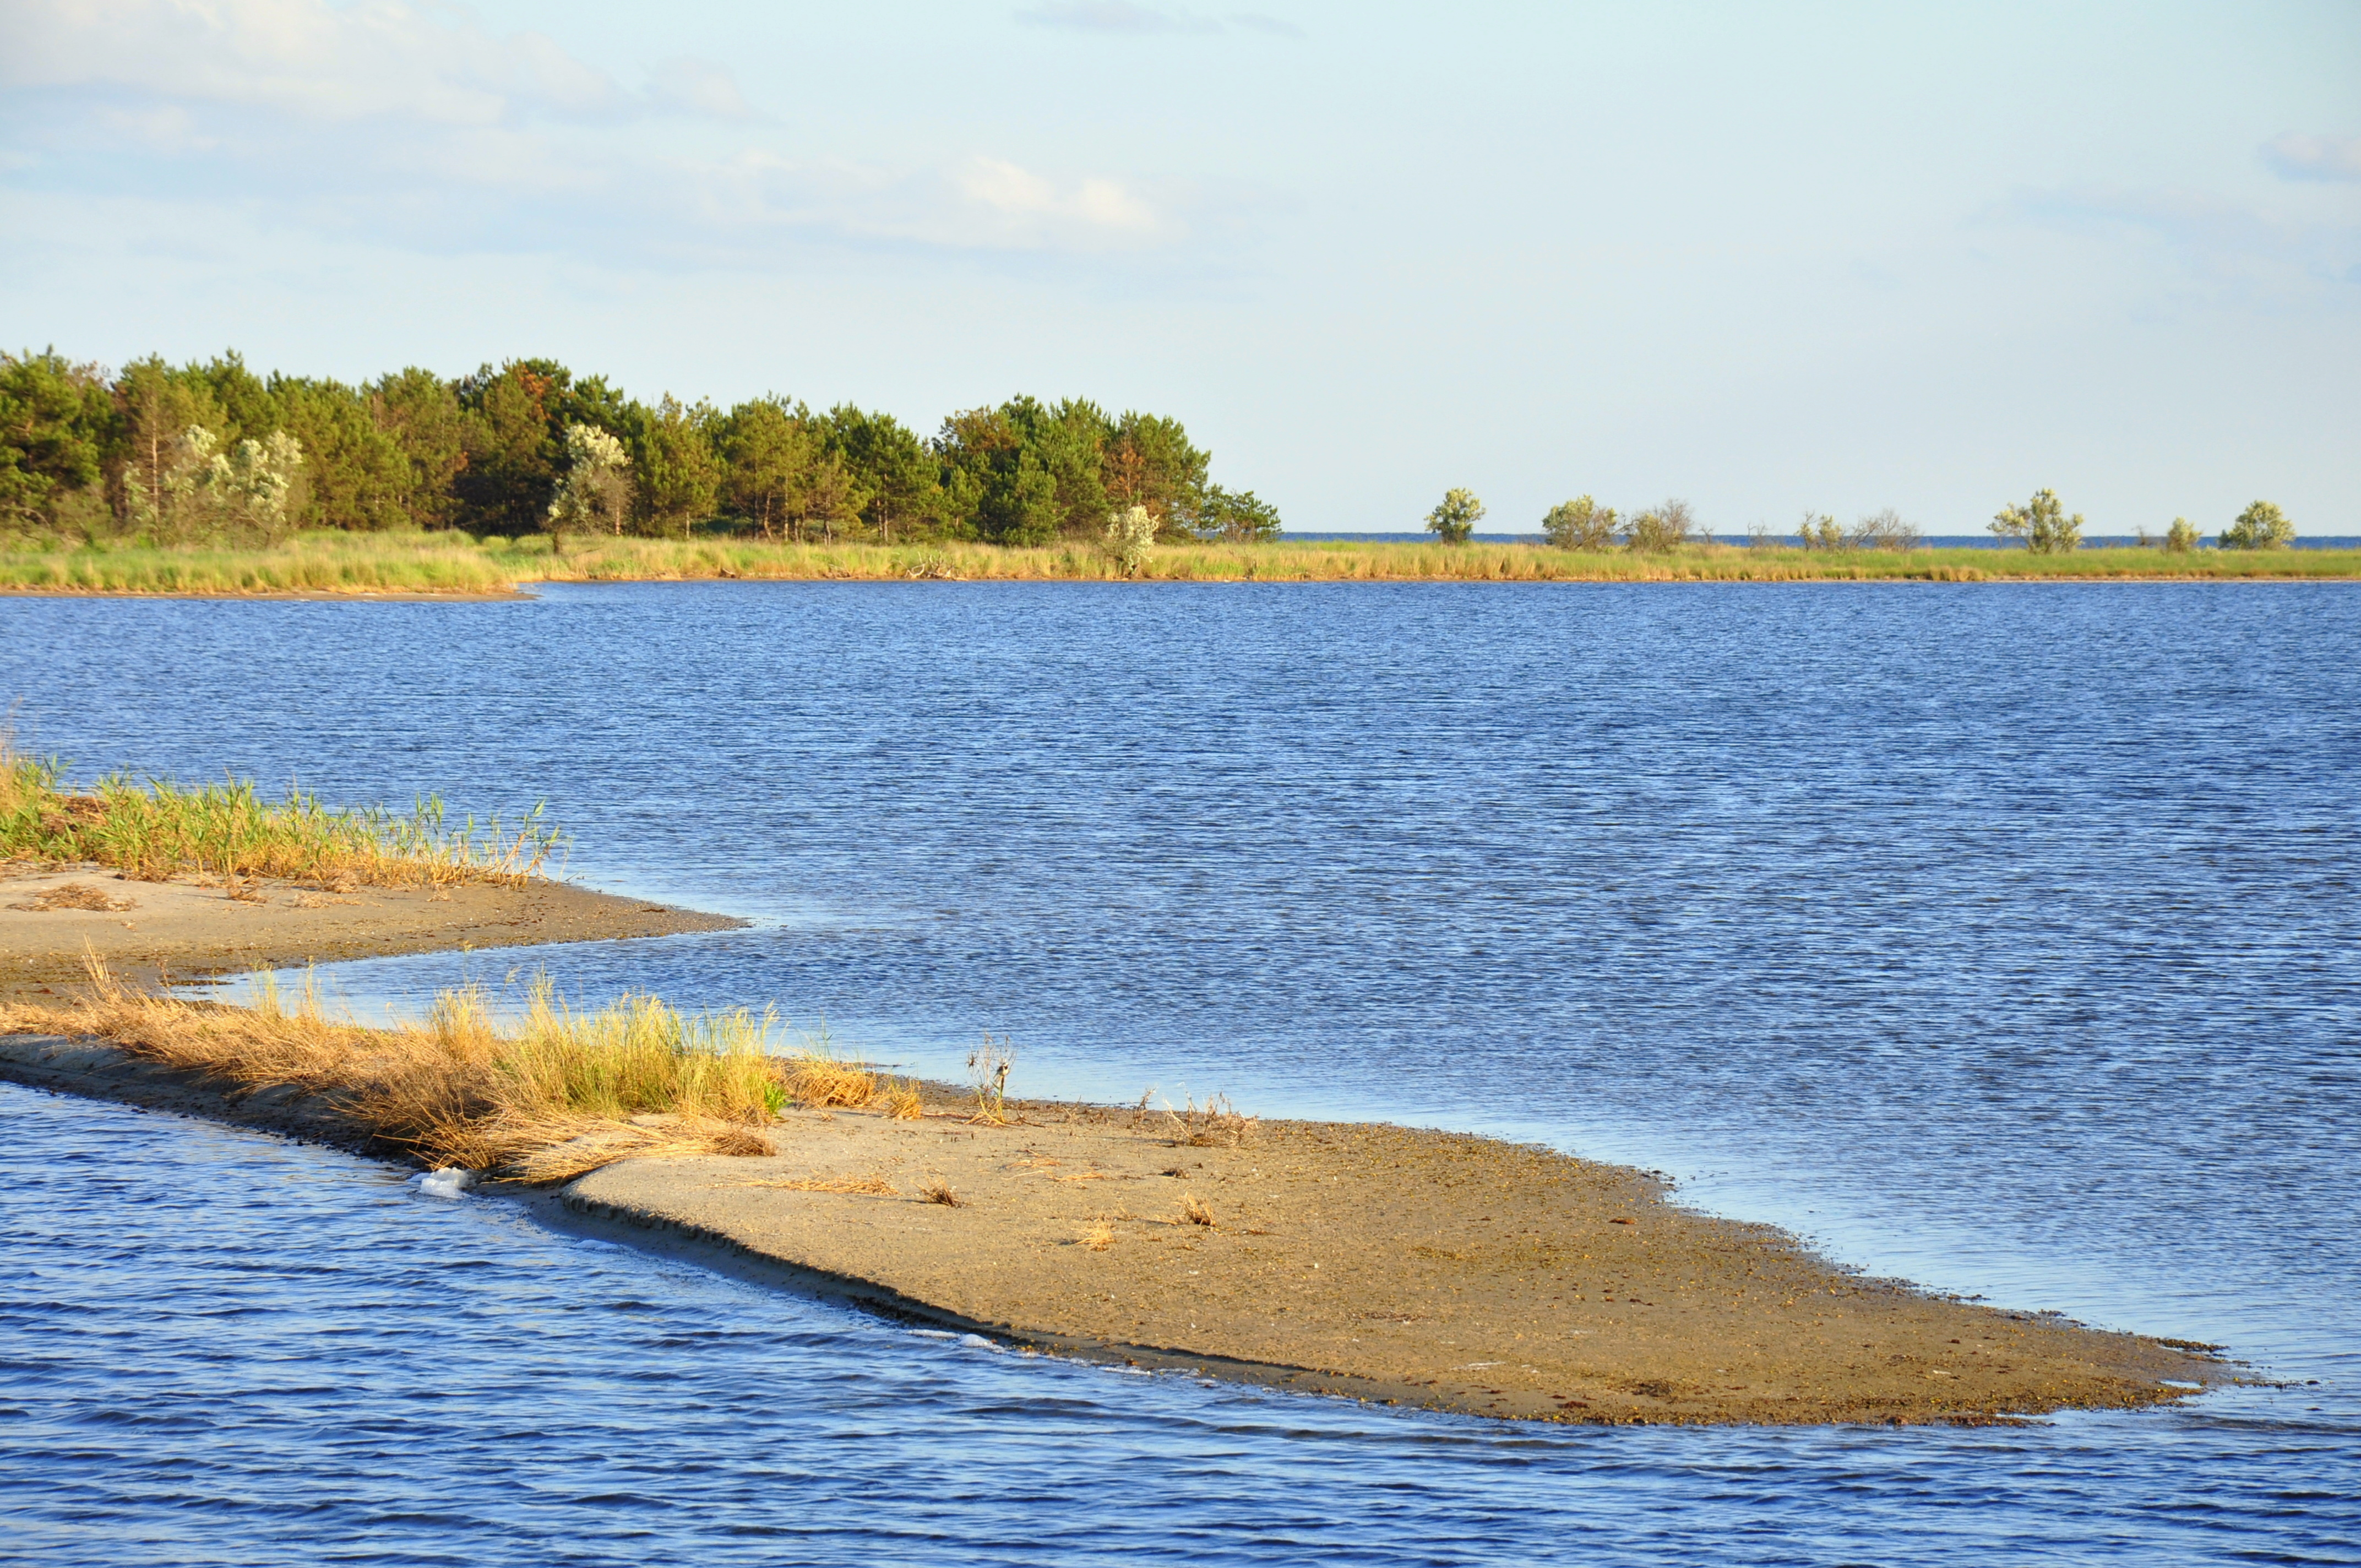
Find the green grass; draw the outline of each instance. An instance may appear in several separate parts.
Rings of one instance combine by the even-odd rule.
[[[185,595],[356,594],[500,595],[536,581],[856,580],[1115,580],[1126,575],[1108,553],[1086,542],[1016,549],[983,544],[773,543],[730,537],[572,539],[557,551],[545,537],[475,539],[456,533],[306,534],[269,549],[118,547],[0,549],[0,591]],[[1532,544],[1285,540],[1267,544],[1189,543],[1159,545],[1137,575],[1155,581],[1682,581],[2361,578],[2361,550],[2203,551],[2188,554],[2126,548],[2087,549],[2060,556],[1972,548],[1836,552],[1701,544],[1668,553],[1560,551]]]
[[[81,793],[63,786],[56,762],[22,756],[0,745],[0,858],[57,863],[96,862],[144,880],[159,880],[185,871],[210,873],[231,884],[248,877],[281,878],[326,885],[441,886],[465,883],[521,883],[538,872],[559,841],[536,809],[512,829],[498,821],[448,824],[441,799],[429,796],[405,817],[377,808],[335,810],[297,791],[278,802],[262,798],[250,780],[185,787],[167,780],[110,775]]]

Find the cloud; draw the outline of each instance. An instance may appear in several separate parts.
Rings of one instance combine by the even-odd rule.
[[[1260,13],[1231,13],[1227,19],[1231,25],[1247,30],[1260,32],[1271,36],[1300,39],[1307,36],[1302,28],[1281,18]]]
[[[378,0],[341,8],[308,0],[23,0],[0,69],[0,178],[20,189],[247,209],[292,226],[420,250],[559,254],[689,265],[765,263],[797,243],[1085,255],[1169,247],[1188,238],[1190,192],[1096,169],[1038,169],[960,147],[933,161],[890,167],[820,159],[785,142],[785,129],[752,110],[728,70],[706,60],[662,60],[636,93],[538,33],[489,34],[456,14]]]
[[[2341,286],[2354,280],[2354,257],[2361,252],[2361,229],[2351,224],[2271,215],[2212,193],[2186,189],[2086,185],[2023,193],[2008,205],[2008,214],[2043,228],[2102,239],[2133,236],[2158,244],[2179,267],[2219,295],[2259,300],[2315,297],[2322,283],[2335,285],[2339,300],[2354,304]]]
[[[2361,181],[2361,137],[2334,137],[2285,133],[2268,143],[2259,150],[2265,163],[2285,178],[2301,180],[2340,181]]]
[[[676,58],[661,62],[651,74],[648,93],[652,101],[681,113],[707,115],[720,120],[743,120],[754,117],[729,70],[717,64],[689,58]]]
[[[1238,12],[1218,20],[1179,10],[1168,10],[1123,0],[1051,0],[1015,15],[1022,25],[1107,36],[1137,36],[1164,34],[1217,34],[1232,27],[1285,38],[1303,38],[1301,29],[1281,18],[1260,13]]]
[[[689,61],[667,62],[647,95],[634,94],[542,33],[489,34],[474,25],[390,0],[369,0],[343,9],[308,0],[22,0],[12,7],[11,46],[0,60],[0,85],[17,90],[146,95],[181,104],[269,110],[319,123],[391,117],[440,126],[482,126],[534,116],[598,123],[660,111],[741,115],[745,107],[722,66]]]

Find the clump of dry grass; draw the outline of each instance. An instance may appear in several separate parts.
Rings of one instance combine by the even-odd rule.
[[[1180,1201],[1180,1212],[1182,1222],[1189,1224],[1211,1227],[1217,1223],[1210,1207],[1192,1194],[1184,1194]]]
[[[922,1119],[925,1113],[922,1100],[915,1081],[897,1083],[889,1077],[884,1080],[884,1087],[879,1102],[889,1119],[900,1121]]]
[[[922,1196],[930,1203],[954,1208],[963,1206],[962,1201],[958,1197],[949,1184],[937,1179],[922,1188]]]
[[[1258,1134],[1259,1119],[1239,1113],[1225,1095],[1213,1094],[1201,1107],[1187,1099],[1180,1110],[1168,1112],[1168,1119],[1178,1141],[1191,1146],[1240,1147],[1253,1141]]]
[[[986,1031],[982,1045],[968,1057],[967,1064],[976,1108],[970,1121],[994,1125],[1006,1125],[1005,1096],[1006,1080],[1017,1055],[1011,1036],[995,1037]]]
[[[1094,1252],[1104,1252],[1115,1245],[1116,1238],[1113,1226],[1102,1219],[1088,1223],[1077,1238],[1077,1245]]]
[[[60,1008],[0,1007],[0,1027],[103,1037],[137,1058],[198,1071],[253,1091],[284,1087],[316,1095],[374,1138],[409,1151],[430,1166],[495,1171],[536,1182],[562,1181],[620,1159],[692,1154],[766,1155],[776,1151],[760,1128],[771,1119],[778,1092],[773,1060],[762,1049],[768,1021],[741,1011],[689,1017],[651,997],[631,996],[594,1012],[577,1013],[558,1003],[545,982],[534,986],[525,1018],[513,1032],[495,1029],[485,996],[472,989],[442,993],[423,1025],[373,1029],[327,1016],[315,983],[289,997],[266,977],[251,1007],[233,1007],[146,995],[119,985],[93,958],[89,996]]]
[[[136,906],[132,900],[111,897],[104,889],[87,883],[69,883],[48,890],[28,900],[9,905],[7,908],[19,911],[42,912],[71,910],[114,913],[126,911]]]
[[[784,1080],[788,1094],[800,1104],[815,1109],[867,1107],[880,1098],[880,1080],[863,1060],[837,1057],[823,1028],[819,1035],[807,1037],[802,1047],[785,1058]]]
[[[425,797],[404,817],[379,808],[333,809],[297,790],[280,802],[265,801],[250,780],[185,788],[168,780],[109,775],[81,794],[64,788],[59,762],[18,754],[0,735],[0,859],[109,865],[137,880],[157,881],[188,871],[216,876],[236,896],[241,878],[280,878],[346,891],[360,885],[441,888],[471,882],[519,885],[538,873],[562,841],[537,807],[513,828],[499,820],[449,824],[440,797]]]

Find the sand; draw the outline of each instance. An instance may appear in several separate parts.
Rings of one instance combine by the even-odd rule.
[[[84,976],[84,951],[95,952],[119,978],[140,983],[402,953],[604,939],[730,928],[745,922],[542,880],[516,888],[474,884],[440,891],[368,888],[330,892],[278,882],[247,882],[236,899],[214,880],[182,876],[167,882],[128,881],[109,869],[87,865],[0,872],[0,995],[32,1000],[73,985]]]
[[[2089,1329],[2059,1319],[1971,1304],[1843,1272],[1778,1231],[1687,1212],[1647,1173],[1489,1138],[1376,1124],[1259,1122],[1045,1102],[1010,1103],[1008,1125],[977,1123],[937,1089],[931,1115],[907,1122],[864,1111],[789,1111],[770,1129],[773,1157],[631,1159],[550,1191],[493,1184],[558,1222],[905,1318],[1049,1352],[1492,1417],[1607,1423],[1997,1422],[2068,1409],[2125,1409],[2169,1402],[2237,1375],[2211,1347]],[[121,973],[195,974],[373,954],[715,929],[738,923],[558,885],[331,894],[273,885],[250,905],[199,883],[123,883],[86,867],[0,882],[0,964],[20,1002],[71,988],[85,941]],[[268,1127],[390,1158],[329,1094],[240,1088],[135,1058],[104,1043],[23,1034],[0,1036],[0,1079]]]
[[[617,1225],[663,1231],[778,1270],[788,1279],[908,1316],[1044,1349],[1488,1416],[1609,1423],[1995,1422],[2070,1408],[2132,1408],[2173,1400],[2231,1373],[2203,1347],[2090,1330],[2057,1318],[1995,1310],[1841,1272],[1777,1231],[1682,1210],[1647,1174],[1481,1137],[1378,1124],[1265,1122],[1242,1142],[1158,1114],[1043,1104],[1005,1128],[941,1116],[899,1123],[866,1112],[790,1113],[774,1158],[634,1160],[591,1173],[563,1191],[568,1210]],[[934,1185],[949,1187],[956,1208],[928,1199]]]

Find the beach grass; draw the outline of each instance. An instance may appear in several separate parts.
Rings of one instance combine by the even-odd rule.
[[[790,543],[728,535],[670,539],[604,536],[474,538],[461,533],[305,533],[271,547],[0,547],[0,590],[39,593],[258,597],[296,595],[503,596],[536,582],[858,580],[1268,582],[1360,581],[1615,582],[1866,580],[1920,581],[2361,578],[2361,549],[2166,552],[2160,549],[2093,547],[2059,554],[1993,549],[1816,550],[1709,543],[1663,551],[1565,551],[1533,543],[1311,540],[1160,544],[1131,569],[1089,541],[1017,548],[967,542],[905,544]]]
[[[162,545],[131,543],[73,546],[23,541],[0,546],[0,591],[65,594],[245,597],[385,594],[443,596],[506,595],[513,591],[515,570],[507,552],[461,533],[316,532],[268,545]]]
[[[561,841],[536,807],[521,824],[448,822],[440,798],[423,799],[406,816],[378,808],[335,809],[295,789],[280,801],[264,799],[251,781],[235,780],[194,786],[113,773],[82,792],[65,786],[58,762],[23,755],[0,741],[0,859],[61,864],[90,862],[113,868],[134,879],[157,881],[190,872],[218,877],[235,893],[242,879],[276,878],[324,886],[438,887],[481,883],[520,886],[540,872]]]
[[[362,1130],[433,1167],[489,1171],[537,1182],[562,1181],[620,1159],[656,1156],[774,1153],[762,1129],[785,1106],[792,1064],[766,1050],[773,1019],[743,1010],[688,1015],[650,996],[627,996],[605,1007],[577,1012],[556,1002],[545,981],[535,986],[525,1015],[513,1029],[498,1028],[481,992],[444,992],[422,1025],[376,1028],[329,1016],[314,982],[289,995],[266,978],[249,1007],[150,996],[120,984],[93,959],[87,996],[63,1004],[0,1006],[0,1029],[97,1036],[137,1058],[230,1081],[247,1093],[284,1088],[322,1096]]]

